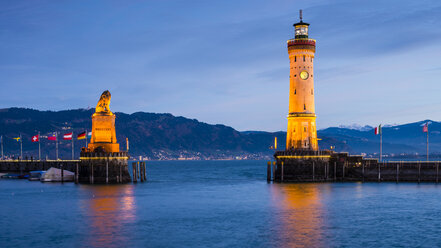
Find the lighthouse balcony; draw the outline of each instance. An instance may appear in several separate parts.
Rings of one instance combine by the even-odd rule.
[[[307,38],[302,38],[304,39],[291,39],[287,41],[288,45],[288,46],[295,45],[310,45],[315,46],[316,44],[316,40]]]
[[[315,113],[313,113],[308,111],[304,111],[306,112],[290,112],[288,116],[289,117],[316,117]]]
[[[291,39],[287,41],[288,49],[304,49],[311,50],[314,52],[315,52],[316,42],[314,39],[304,38],[300,38],[302,39]]]

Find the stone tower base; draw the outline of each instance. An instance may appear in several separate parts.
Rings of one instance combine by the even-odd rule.
[[[325,181],[330,181],[334,179],[334,169],[329,167],[329,164],[332,159],[332,153],[329,151],[317,151],[305,149],[295,149],[297,150],[277,151],[274,155],[276,162],[273,175],[273,180],[277,182],[302,182]]]
[[[87,152],[81,152],[80,158],[81,162],[79,166],[77,174],[78,178],[75,179],[80,183],[101,184],[105,184],[126,183],[131,182],[131,177],[128,170],[128,153],[126,152],[105,153]]]

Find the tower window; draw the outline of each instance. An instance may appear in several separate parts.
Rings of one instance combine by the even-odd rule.
[[[313,95],[313,90],[311,88],[311,95]]]
[[[304,56],[303,54],[303,60],[305,63],[306,58],[305,54]]]
[[[296,88],[294,93],[295,95],[296,93]]]
[[[306,110],[306,104],[304,104],[304,110]]]
[[[296,62],[296,55],[294,58],[294,62]]]
[[[312,56],[311,58],[311,63],[312,61]]]
[[[306,127],[304,127],[304,131],[306,132]]]

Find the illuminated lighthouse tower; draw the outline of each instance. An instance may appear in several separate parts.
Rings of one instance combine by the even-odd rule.
[[[287,134],[287,139],[286,150],[292,150],[298,149],[318,151],[314,94],[313,62],[316,44],[315,40],[308,38],[308,32],[309,24],[302,21],[302,12],[300,9],[300,22],[293,25],[295,28],[295,38],[287,41],[290,64],[290,84],[289,107]]]

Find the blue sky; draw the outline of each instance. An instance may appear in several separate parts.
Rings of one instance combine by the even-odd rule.
[[[318,41],[314,69],[317,123],[319,128],[357,123],[369,125],[403,123],[426,119],[441,120],[441,1],[382,1],[378,0],[362,1],[286,1],[282,0],[186,1],[25,1],[0,1],[0,107],[28,107],[43,110],[55,110],[94,107],[101,92],[107,89],[112,93],[111,110],[131,113],[139,111],[165,113],[194,118],[212,124],[225,124],[240,130],[286,130],[286,117],[288,110],[289,68],[286,40],[293,37],[293,23],[298,22],[298,9],[304,9],[304,20],[310,23],[310,37]]]

